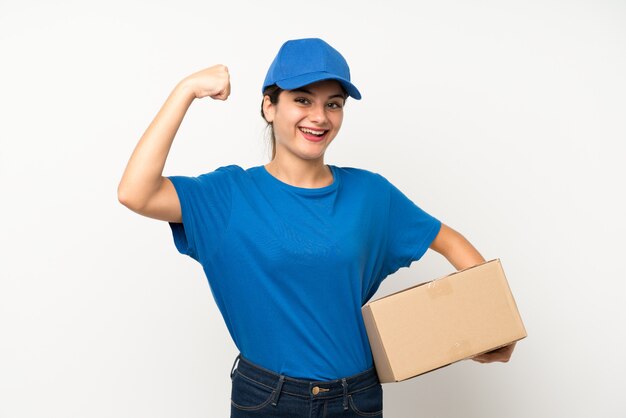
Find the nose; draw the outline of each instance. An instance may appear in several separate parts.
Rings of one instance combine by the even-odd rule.
[[[313,123],[322,124],[326,122],[327,118],[325,105],[322,103],[320,104],[316,104],[310,107],[309,118]]]

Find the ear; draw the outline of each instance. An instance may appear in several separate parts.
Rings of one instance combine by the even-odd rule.
[[[272,123],[274,119],[275,115],[276,108],[274,104],[272,104],[268,95],[265,95],[263,99],[263,110],[265,118],[267,122]]]

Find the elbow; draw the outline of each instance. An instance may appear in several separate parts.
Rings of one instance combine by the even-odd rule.
[[[129,195],[125,192],[119,189],[118,187],[117,194],[118,202],[127,207],[129,207],[131,204],[129,199]]]
[[[134,199],[134,193],[124,188],[120,182],[117,191],[117,196],[119,203],[132,210],[136,212],[139,208],[139,206],[136,199]]]

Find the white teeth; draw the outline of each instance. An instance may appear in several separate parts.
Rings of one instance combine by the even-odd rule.
[[[321,136],[327,131],[316,131],[306,128],[300,128],[300,130],[306,133],[309,133],[317,136]]]

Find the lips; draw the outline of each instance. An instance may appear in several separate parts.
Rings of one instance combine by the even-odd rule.
[[[305,139],[310,140],[308,141],[318,142],[322,140],[327,136],[328,130],[324,130],[316,129],[305,127],[299,127],[299,129]]]

